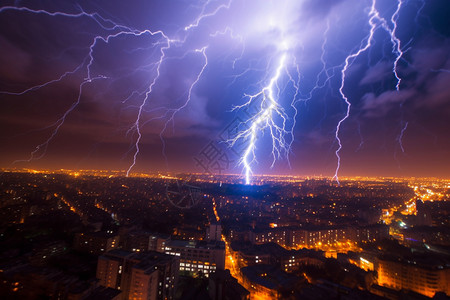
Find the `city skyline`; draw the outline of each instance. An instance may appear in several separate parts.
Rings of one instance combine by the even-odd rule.
[[[272,111],[276,125],[286,115],[285,133],[270,139],[270,127],[262,128],[255,137],[255,163],[250,164],[254,174],[278,174],[333,177],[337,169],[339,144],[340,176],[434,177],[449,178],[450,152],[449,126],[450,68],[450,25],[447,17],[450,8],[445,1],[383,1],[318,1],[284,1],[278,6],[271,2],[260,6],[254,1],[203,1],[194,5],[186,2],[142,1],[133,4],[84,2],[77,6],[66,2],[56,3],[10,2],[0,7],[0,106],[0,164],[2,168],[127,170],[131,173],[175,173],[179,172],[245,175],[246,165],[241,163],[252,136],[248,135],[231,148],[227,146],[231,134],[251,127],[255,107],[237,109],[266,87],[277,87],[280,112]],[[272,165],[271,151],[275,140],[281,157]],[[263,97],[254,97],[256,103],[267,110]],[[345,96],[351,104],[349,117],[345,119],[346,107]],[[292,64],[278,65],[281,56]],[[285,138],[286,149],[278,141]],[[270,100],[267,90],[262,94]]]
[[[33,299],[57,294],[61,299],[83,298],[96,300],[103,294],[112,300],[141,299],[224,299],[226,294],[231,299],[327,299],[344,296],[350,299],[395,299],[411,295],[438,299],[450,295],[448,282],[449,266],[449,212],[450,180],[416,179],[342,178],[340,186],[330,180],[305,178],[294,180],[284,177],[264,177],[258,186],[249,186],[232,176],[223,176],[219,181],[203,174],[192,177],[146,176],[139,177],[109,176],[105,173],[40,172],[29,170],[20,172],[4,171],[0,183],[1,204],[0,265],[0,293],[7,298]],[[194,194],[191,187],[202,192]]]

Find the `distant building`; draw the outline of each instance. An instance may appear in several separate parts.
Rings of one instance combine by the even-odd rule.
[[[134,253],[129,251],[117,250],[113,250],[99,257],[97,269],[97,278],[101,286],[113,288],[122,291],[122,299],[174,299],[175,286],[178,279],[179,259],[175,257],[152,251],[148,252]]]
[[[71,294],[71,289],[75,286],[79,285],[80,281],[78,277],[55,269],[50,268],[34,267],[26,264],[24,265],[18,265],[11,267],[4,266],[0,267],[0,291],[1,299],[68,299]]]
[[[401,231],[403,235],[403,243],[407,245],[415,245],[424,243],[449,247],[450,245],[450,232],[447,226],[415,226]]]
[[[371,225],[358,227],[356,229],[356,240],[354,241],[366,243],[367,242],[372,242],[379,241],[383,239],[389,238],[389,226],[388,226],[384,224],[375,224]]]
[[[239,241],[248,240],[255,244],[277,243],[279,246],[290,248],[308,248],[321,247],[326,245],[332,247],[340,247],[345,244],[353,244],[359,242],[372,242],[381,240],[389,237],[389,226],[382,224],[370,224],[372,225],[360,226],[314,226],[298,227],[294,226],[265,228],[263,229],[248,229],[245,231],[237,229],[230,230],[229,237],[232,241]]]
[[[117,248],[119,241],[119,236],[111,233],[101,232],[95,232],[91,233],[79,233],[75,235],[74,244],[74,249],[78,251],[91,254],[98,255]]]
[[[355,240],[355,232],[353,228],[348,227],[338,228],[334,228],[330,227],[330,228],[319,229],[315,230],[308,230],[306,233],[306,242],[309,247],[313,247],[319,245],[319,246],[324,245],[335,245],[339,243],[343,243]]]
[[[423,201],[419,199],[417,200],[416,201],[416,214],[417,212],[416,220],[416,224],[414,225],[425,226],[432,226],[433,224],[432,214],[431,209],[429,206],[425,205]]]
[[[166,244],[170,241],[171,238],[170,235],[155,234],[151,234],[149,237],[149,249],[147,250],[156,251],[162,253],[164,253]]]
[[[250,233],[249,237],[252,242],[256,244],[261,244],[274,242],[282,246],[284,246],[288,245],[288,236],[290,232],[290,230],[286,228],[280,227],[282,228],[269,228],[261,230],[254,230]]]
[[[170,239],[170,235],[157,234],[144,231],[132,231],[125,237],[124,246],[123,248],[126,250],[135,252],[150,251],[156,251],[164,254],[165,245]]]
[[[222,235],[222,228],[220,224],[221,223],[214,222],[209,225],[209,226],[206,230],[206,240],[209,241],[221,241]]]
[[[248,228],[237,225],[235,226],[231,226],[227,229],[229,230],[228,237],[230,241],[249,241],[250,239],[251,232]]]
[[[34,265],[38,266],[42,266],[46,264],[51,258],[62,254],[66,251],[67,247],[65,241],[52,241],[35,246],[30,256],[30,262]]]
[[[322,266],[324,258],[322,251],[317,251],[304,249],[300,250],[287,250],[275,243],[270,243],[259,245],[253,245],[247,242],[232,242],[230,246],[231,254],[233,258],[237,263],[240,268],[250,266],[261,264],[265,264],[276,265],[286,272],[292,272],[296,270],[301,266],[310,265]]]
[[[289,228],[289,230],[281,228],[276,229],[272,234],[274,237],[273,241],[283,246],[298,248],[299,247],[315,247],[323,245],[336,245],[339,243],[345,243],[351,241],[355,241],[355,229],[351,227],[312,227],[310,228]],[[283,239],[285,239],[285,243],[280,243]]]
[[[205,231],[201,229],[197,226],[193,226],[192,224],[182,224],[174,229],[173,236],[174,236],[178,239],[185,240],[203,240],[205,237]]]
[[[293,275],[283,272],[278,266],[264,265],[258,265],[241,268],[243,282],[243,286],[251,292],[257,294],[260,298],[277,299],[283,299],[282,292],[286,292],[293,291],[298,284],[303,280]]]
[[[171,255],[178,256],[180,259],[180,272],[185,272],[192,275],[201,273],[208,277],[210,273],[214,272],[217,269],[225,270],[225,244],[221,241],[210,242],[200,241],[191,241],[171,240],[166,244],[165,253]]]

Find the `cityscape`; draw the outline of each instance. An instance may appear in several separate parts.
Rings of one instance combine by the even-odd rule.
[[[446,299],[450,294],[450,181],[433,178],[341,178],[340,186],[329,177],[260,176],[252,186],[244,185],[242,176],[232,175],[213,176],[202,174],[137,174],[127,177],[119,172],[58,170],[54,171],[30,170],[3,170],[0,188],[1,201],[0,264],[0,293],[4,299],[430,299]]]
[[[1,0],[0,5],[0,300],[407,300],[450,300],[450,0]]]

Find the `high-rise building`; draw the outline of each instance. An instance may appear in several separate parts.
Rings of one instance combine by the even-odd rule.
[[[222,237],[222,228],[220,223],[216,222],[212,222],[209,226],[206,231],[206,240],[211,241],[220,241]]]
[[[166,244],[165,253],[171,255],[178,256],[180,259],[180,272],[186,272],[192,275],[201,273],[208,277],[210,273],[215,272],[216,269],[221,269],[222,271],[225,267],[225,244],[221,241],[210,242],[208,243],[204,241],[191,241],[171,240]]]
[[[436,260],[430,257],[419,259],[409,258],[411,259],[400,259],[392,257],[384,257],[378,259],[377,269],[378,277],[378,284],[396,290],[410,290],[432,298],[436,292],[443,292],[450,296],[450,269],[448,263]]]
[[[372,242],[379,241],[385,239],[389,237],[389,228],[387,225],[383,224],[372,224],[372,225],[357,227],[356,230],[356,240],[354,241],[361,242]]]
[[[119,241],[119,236],[112,233],[102,232],[94,232],[92,233],[80,233],[76,234],[74,241],[74,248],[81,252],[98,255],[111,250],[117,248]]]
[[[99,257],[97,269],[97,277],[101,286],[114,288],[122,291],[122,299],[173,299],[174,295],[175,286],[178,279],[179,265],[179,258],[152,251],[146,252],[134,253],[130,251],[117,250],[113,250]]]
[[[144,231],[131,231],[124,239],[124,249],[135,252],[148,251],[155,251],[159,252],[164,253],[165,245],[168,240],[170,240],[170,235],[156,234]]]

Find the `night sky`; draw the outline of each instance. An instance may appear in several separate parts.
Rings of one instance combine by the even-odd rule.
[[[139,152],[132,172],[205,172],[206,154],[215,154],[216,159],[207,166],[212,173],[242,173],[244,167],[238,164],[245,142],[229,149],[224,137],[238,120],[246,121],[258,105],[245,109],[232,109],[247,102],[246,94],[255,94],[268,84],[276,69],[281,53],[288,53],[289,61],[277,82],[278,102],[287,117],[285,125],[294,131],[286,135],[287,142],[292,144],[289,153],[283,152],[272,168],[272,147],[269,130],[257,134],[255,174],[334,175],[337,162],[335,152],[339,146],[335,138],[336,126],[345,115],[347,107],[339,91],[346,57],[366,43],[370,28],[368,13],[372,2],[359,0],[294,0],[288,1],[236,0],[231,1],[145,0],[127,1],[105,0],[101,1],[1,1],[0,15],[0,167],[67,169],[98,169],[127,170],[133,162],[138,134],[134,125],[139,119]],[[450,0],[403,0],[395,31],[403,53],[396,69],[401,81],[398,92],[393,71],[396,54],[388,31],[377,22],[370,48],[349,61],[343,91],[352,105],[349,118],[342,124],[340,134],[342,144],[340,175],[401,176],[430,176],[450,178]],[[376,8],[391,31],[394,27],[391,19],[397,7],[397,0],[384,0],[376,2]],[[173,41],[168,48],[167,39]]]

